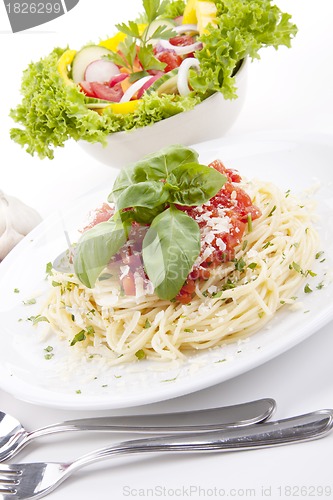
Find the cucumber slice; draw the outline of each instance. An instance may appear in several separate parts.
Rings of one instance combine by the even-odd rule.
[[[178,76],[178,68],[173,69],[175,70],[170,71],[156,80],[146,91],[147,95],[155,91],[156,91],[158,95],[165,94],[177,94],[178,92],[177,82]]]
[[[158,28],[163,27],[167,28],[168,29],[173,29],[175,28],[175,24],[170,20],[164,19],[157,19],[152,22],[149,27],[146,38],[148,39],[155,33]],[[158,42],[158,39],[153,39],[148,43],[154,44]],[[175,37],[177,35],[176,31],[175,33]]]
[[[76,54],[72,64],[72,78],[75,83],[78,83],[84,80],[85,71],[88,65],[93,61],[101,59],[105,56],[113,53],[105,47],[94,45],[90,45],[83,48]]]

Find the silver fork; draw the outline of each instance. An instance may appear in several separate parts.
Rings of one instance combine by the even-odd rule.
[[[84,466],[119,455],[152,452],[212,452],[253,449],[309,440],[321,437],[328,433],[333,427],[333,410],[319,410],[314,412],[278,421],[251,425],[247,427],[207,432],[199,434],[173,435],[126,441],[89,453],[70,463],[28,463],[22,464],[0,465],[0,500],[11,500],[38,499],[48,494],[73,473]]]

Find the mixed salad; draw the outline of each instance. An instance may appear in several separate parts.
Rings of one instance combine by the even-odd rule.
[[[189,110],[215,92],[221,92],[226,99],[238,97],[234,77],[245,57],[259,58],[258,50],[269,45],[278,48],[281,44],[289,47],[297,29],[290,19],[290,15],[283,12],[269,0],[188,0],[186,4],[183,0],[143,0],[143,12],[139,19],[117,25],[118,32],[113,36],[96,44],[90,44],[77,51],[69,48],[56,48],[37,63],[33,63],[24,71],[21,90],[23,97],[22,102],[9,114],[21,127],[11,129],[11,138],[24,147],[31,155],[53,158],[55,147],[63,145],[68,138],[105,143],[108,134],[146,126],[184,111]]]

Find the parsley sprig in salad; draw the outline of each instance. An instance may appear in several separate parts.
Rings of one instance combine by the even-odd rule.
[[[56,48],[48,55],[37,62],[32,62],[24,72],[21,85],[22,102],[10,112],[11,117],[19,126],[11,129],[11,138],[23,147],[32,155],[36,154],[41,158],[53,158],[55,148],[63,146],[68,139],[106,143],[107,136],[112,133],[146,126],[190,109],[215,92],[221,92],[226,99],[237,97],[234,75],[244,57],[259,58],[259,51],[266,46],[278,47],[282,45],[290,47],[291,41],[297,31],[288,14],[284,13],[269,0],[210,0],[216,10],[216,21],[207,26],[207,30],[195,37],[201,46],[190,56],[197,60],[197,67],[188,71],[190,93],[181,96],[175,88],[171,93],[159,92],[158,72],[168,79],[165,64],[151,42],[157,38],[161,44],[172,32],[172,27],[179,23],[186,7],[182,0],[143,0],[143,13],[139,22],[133,21],[118,25],[122,37],[121,44],[102,59],[112,59],[115,64],[124,68],[118,71],[127,71],[129,83],[135,85],[138,80],[145,78],[149,86],[138,99],[134,94],[129,102],[136,105],[124,112],[99,97],[93,98],[83,92],[81,87],[72,80],[72,60],[69,56],[76,52],[67,48]],[[156,80],[153,86],[147,81],[153,76]],[[152,27],[155,21],[160,21],[156,28]],[[116,95],[121,97],[122,91],[117,83],[120,90]]]

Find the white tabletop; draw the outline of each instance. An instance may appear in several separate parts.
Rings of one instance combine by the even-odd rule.
[[[333,486],[331,465],[333,434],[323,439],[291,446],[238,453],[203,455],[142,456],[107,462],[78,473],[49,496],[50,500],[87,500],[93,497],[120,500],[124,498],[164,498],[181,497],[199,499],[208,497],[287,498],[298,496],[320,498],[333,497]],[[81,0],[79,4],[65,16],[36,29],[16,34],[11,33],[3,5],[0,5],[0,40],[2,67],[0,80],[1,162],[0,188],[32,205],[45,217],[57,208],[60,199],[84,193],[96,180],[107,178],[110,169],[94,161],[72,142],[58,151],[53,161],[33,159],[9,139],[8,130],[13,125],[8,116],[9,109],[18,102],[21,73],[28,63],[45,55],[56,45],[97,39],[111,33],[115,22],[135,17],[140,8],[141,1],[114,2]],[[329,0],[282,0],[277,3],[284,10],[291,13],[300,30],[291,49],[263,49],[260,60],[250,66],[247,99],[237,122],[227,135],[232,137],[252,131],[275,130],[293,130],[331,134],[333,139],[333,69],[332,60],[333,38],[333,2]],[[333,406],[332,322],[310,338],[269,362],[229,381],[187,396],[139,408],[112,412],[102,411],[98,415],[151,412],[162,412],[229,405],[264,397],[274,397],[278,404],[276,419]],[[19,456],[18,460],[40,460],[69,461],[84,453],[109,443],[115,439],[105,435],[64,435],[37,442]],[[0,409],[17,417],[29,430],[61,420],[97,415],[91,412],[62,411],[25,403],[0,390]]]

